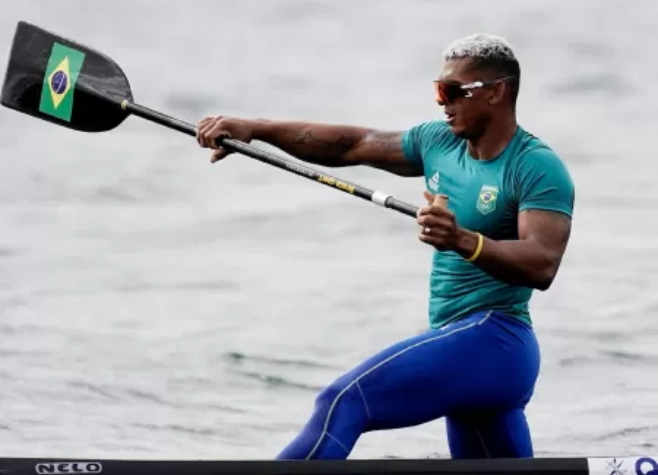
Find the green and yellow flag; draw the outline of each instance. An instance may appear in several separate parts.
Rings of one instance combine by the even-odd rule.
[[[72,116],[74,91],[78,76],[84,62],[85,54],[81,52],[58,43],[54,43],[49,60],[44,78],[39,109],[42,112],[66,121],[70,122]]]

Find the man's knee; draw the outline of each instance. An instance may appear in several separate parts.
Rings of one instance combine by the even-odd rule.
[[[323,389],[317,396],[315,402],[315,411],[316,415],[320,415],[331,424],[337,423],[342,425],[349,421],[350,424],[366,425],[368,420],[367,410],[361,393],[355,381],[346,381],[338,379]]]

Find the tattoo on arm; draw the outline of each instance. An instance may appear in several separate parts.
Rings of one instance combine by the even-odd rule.
[[[406,160],[402,147],[402,138],[403,132],[372,129],[361,127],[306,123],[283,123],[274,128],[266,141],[303,161],[329,167],[337,167],[363,165],[381,169],[403,176],[422,176],[423,168]]]
[[[366,138],[362,146],[354,153],[360,155],[357,160],[366,165],[388,171],[401,176],[416,177],[423,176],[423,167],[409,161],[405,156],[402,144],[403,132],[397,131],[389,131],[373,130]]]
[[[377,131],[370,134],[369,141],[376,150],[383,152],[401,152],[401,144],[402,134],[398,132],[387,132]]]
[[[297,154],[302,156],[308,160],[315,156],[315,161],[321,163],[327,161],[327,162],[339,160],[357,144],[358,138],[342,134],[326,139],[321,138],[314,134],[313,130],[309,128],[301,131],[293,136],[291,143],[291,148],[298,151]],[[323,156],[322,162],[318,159]]]

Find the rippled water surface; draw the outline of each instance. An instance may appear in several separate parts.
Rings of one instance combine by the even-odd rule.
[[[0,440],[2,455],[271,458],[302,428],[318,389],[371,353],[424,328],[430,250],[417,241],[415,221],[238,155],[214,166],[190,138],[133,117],[112,133],[87,135],[52,126],[2,108],[0,112]],[[366,124],[401,129],[442,114],[432,101],[430,81],[440,68],[440,52],[451,39],[481,30],[505,35],[515,46],[524,68],[519,121],[550,144],[568,164],[577,186],[577,211],[570,248],[553,289],[534,298],[533,314],[543,353],[543,366],[535,397],[528,410],[538,455],[601,455],[658,452],[658,278],[658,217],[654,197],[658,172],[654,150],[658,63],[650,46],[658,41],[658,3],[649,1],[365,1],[82,1],[22,0],[5,4],[0,19],[0,64],[5,64],[17,20],[31,21],[103,51],[118,61],[129,76],[137,101],[192,122],[217,113]],[[364,435],[353,453],[354,458],[448,456],[444,425],[441,420],[416,428]],[[416,204],[422,204],[422,179],[402,179],[373,170],[345,169],[334,173]]]

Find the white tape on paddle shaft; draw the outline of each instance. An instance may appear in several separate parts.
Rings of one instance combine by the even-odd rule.
[[[372,196],[371,199],[372,202],[380,206],[385,207],[387,199],[391,197],[391,195],[388,195],[384,193],[377,191],[375,191]]]

